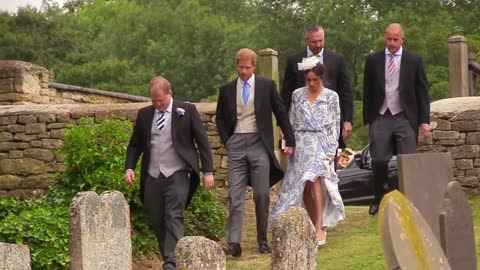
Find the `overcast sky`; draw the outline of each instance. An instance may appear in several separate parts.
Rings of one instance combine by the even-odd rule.
[[[16,12],[18,7],[22,6],[31,5],[38,8],[42,5],[42,0],[0,0],[0,10],[5,10],[11,12]],[[66,0],[55,0],[55,2],[59,3],[60,7]]]

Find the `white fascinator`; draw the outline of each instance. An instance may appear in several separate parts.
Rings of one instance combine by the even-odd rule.
[[[298,70],[306,70],[311,69],[314,67],[319,63],[319,59],[315,56],[310,56],[312,57],[304,58],[303,59],[301,63],[298,63]]]

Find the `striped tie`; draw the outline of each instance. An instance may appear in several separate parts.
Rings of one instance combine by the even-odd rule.
[[[388,65],[388,72],[391,76],[395,71],[396,69],[396,64],[394,58],[394,54],[388,54],[390,55],[390,59]]]
[[[160,112],[160,114],[156,121],[156,125],[159,131],[161,131],[165,125],[165,123],[164,112]]]

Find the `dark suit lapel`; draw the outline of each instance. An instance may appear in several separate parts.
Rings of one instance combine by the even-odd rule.
[[[178,108],[178,104],[174,99],[173,101],[171,115],[171,131],[172,141],[174,140],[176,132],[176,128],[177,124],[176,123],[177,119],[176,110]]]
[[[260,116],[256,115],[256,114],[262,110],[260,108],[262,104],[262,99],[261,95],[262,93],[261,89],[265,89],[264,88],[263,80],[260,80],[258,76],[255,76],[255,88],[254,101],[254,105],[256,119],[259,119]]]
[[[236,94],[236,87],[238,79],[237,77],[237,79],[232,81],[229,86],[228,86],[226,95],[227,101],[227,105],[230,111],[232,112],[234,121],[237,117],[237,113]]]
[[[145,126],[147,127],[146,134],[146,141],[148,146],[150,146],[151,136],[151,132],[153,119],[155,114],[155,107],[153,106],[151,106],[147,112],[146,116],[144,120],[145,122]]]
[[[379,84],[381,85],[383,90],[381,94],[382,94],[382,101],[385,96],[385,51],[381,51],[377,56],[377,63],[376,67],[378,70],[377,69],[377,74],[382,74],[379,79],[381,80]]]
[[[403,82],[405,82],[408,78],[407,79],[408,61],[408,53],[404,50],[403,50],[401,58],[400,70],[399,83],[399,91],[402,91],[403,87]]]

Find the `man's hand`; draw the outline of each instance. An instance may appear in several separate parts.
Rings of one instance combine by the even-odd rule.
[[[125,180],[127,184],[132,185],[134,184],[135,178],[135,174],[133,170],[131,169],[127,169],[125,173]]]
[[[335,160],[335,156],[333,155],[328,155],[329,164],[330,164]]]
[[[214,187],[214,178],[213,173],[208,173],[210,174],[204,174],[203,181],[204,188],[207,190],[209,190]]]
[[[419,128],[422,135],[425,140],[430,134],[430,128],[429,124],[421,124]]]
[[[294,150],[294,148],[292,147],[285,147],[283,150],[283,154],[286,156],[288,156],[292,154],[293,154]]]
[[[344,122],[343,123],[343,128],[342,135],[343,141],[345,141],[349,139],[351,137],[352,133],[352,124],[350,122],[346,121]]]

